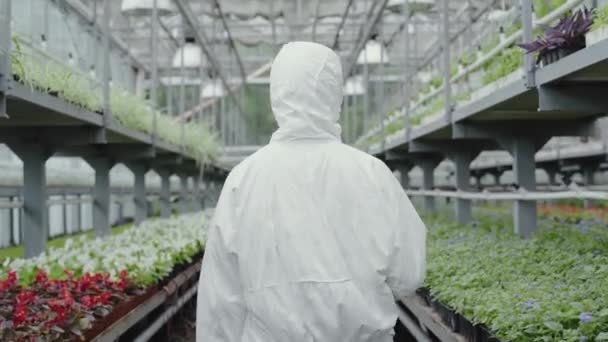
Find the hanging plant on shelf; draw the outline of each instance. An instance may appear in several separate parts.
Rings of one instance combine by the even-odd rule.
[[[572,53],[582,49],[586,47],[585,35],[590,29],[593,23],[593,19],[591,13],[588,9],[584,8],[564,17],[553,27],[549,27],[545,30],[544,35],[529,43],[517,44],[528,53],[533,53],[537,54],[536,64],[548,65]]]

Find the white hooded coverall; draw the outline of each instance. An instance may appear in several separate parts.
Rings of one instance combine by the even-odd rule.
[[[270,86],[272,108],[279,126],[269,144],[234,168],[225,183],[211,224],[199,283],[196,333],[198,342],[229,341],[233,342],[376,341],[391,341],[397,317],[396,299],[410,295],[422,284],[425,268],[425,227],[394,175],[381,161],[341,143],[338,120],[342,99],[342,71],[339,57],[329,48],[313,43],[295,42],[284,45],[272,65]]]

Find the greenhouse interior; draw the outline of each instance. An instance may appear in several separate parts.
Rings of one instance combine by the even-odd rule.
[[[0,341],[589,341],[608,341],[608,122],[604,117],[608,112],[608,61],[608,0],[0,0]],[[357,307],[349,289],[334,295],[319,309],[317,293],[292,291],[293,298],[256,297],[262,290],[246,286],[284,287],[308,259],[312,284],[321,270],[344,267],[338,257],[319,265],[325,252],[307,250],[311,238],[323,249],[332,244],[344,227],[331,227],[330,232],[287,230],[282,238],[302,240],[290,250],[284,240],[269,241],[283,225],[343,222],[368,234],[353,256],[341,249],[355,249],[343,241],[336,244],[347,262],[368,267],[384,229],[368,222],[393,222],[394,237],[414,229],[419,215],[427,238],[417,245],[394,238],[392,245],[397,251],[422,250],[422,258],[385,256],[398,258],[362,277],[381,282],[391,299],[377,297],[382,290],[358,290],[369,304]],[[336,113],[293,113],[309,117],[336,114],[340,152],[332,145],[322,152],[306,151],[313,144],[279,141],[286,124],[275,113],[286,109],[273,98],[307,90],[312,107],[333,100],[331,89],[340,90],[339,119]],[[384,276],[385,265],[415,284],[405,296],[392,287],[392,276]],[[276,279],[265,279],[273,255],[286,255]],[[391,221],[394,213],[412,207],[407,221]],[[283,53],[292,69],[272,71]],[[408,270],[418,261],[423,269],[419,283]],[[323,83],[296,85],[307,72]],[[308,201],[321,202],[315,215],[308,215]],[[221,273],[238,272],[225,287]],[[359,160],[381,165],[364,172]],[[289,51],[310,48],[297,61]],[[301,166],[286,171],[286,158]],[[381,178],[387,168],[395,184]],[[335,209],[349,214],[337,222]],[[291,213],[279,212],[296,201]],[[231,316],[247,315],[244,324]],[[324,65],[336,59],[341,68]],[[233,287],[244,288],[227,298]]]

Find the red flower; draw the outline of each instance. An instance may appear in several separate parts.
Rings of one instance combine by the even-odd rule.
[[[87,309],[91,309],[94,305],[94,301],[93,301],[91,296],[87,295],[86,295],[81,298],[81,302],[83,306]]]
[[[43,285],[47,283],[48,281],[48,277],[46,273],[43,270],[39,269],[36,276],[35,282],[39,285]]]
[[[23,324],[27,319],[28,315],[28,311],[26,306],[19,305],[15,307],[13,318],[13,323],[15,326],[19,326]]]
[[[25,306],[32,302],[36,297],[36,293],[32,291],[21,291],[16,297],[16,302],[18,306]]]

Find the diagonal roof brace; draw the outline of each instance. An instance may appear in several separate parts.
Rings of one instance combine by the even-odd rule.
[[[226,90],[238,108],[240,113],[244,113],[239,101],[234,94],[233,90],[228,83],[226,78],[222,71],[218,62],[213,54],[209,51],[208,47],[210,44],[208,39],[202,30],[198,29],[200,26],[198,20],[185,0],[174,0],[180,12],[188,24],[188,25],[192,27],[197,40],[200,44],[202,49],[209,61],[211,67],[217,71],[221,81]]]
[[[236,48],[236,46],[228,25],[226,21],[219,2],[218,0],[214,0],[215,5],[218,11],[219,16],[227,34],[228,40],[230,46],[234,52],[236,60],[237,61],[243,85],[246,84],[247,76],[240,56]]]

